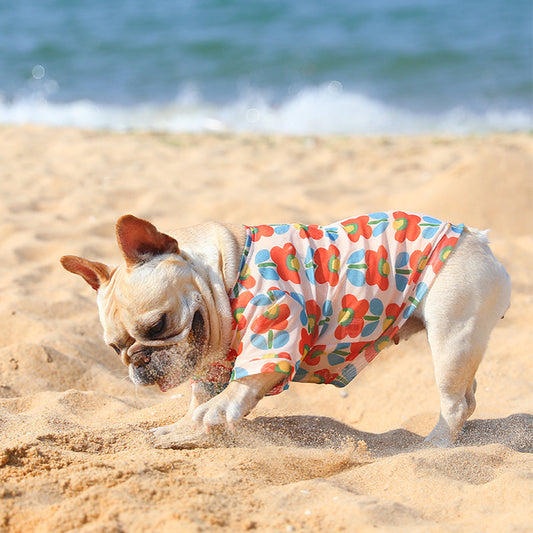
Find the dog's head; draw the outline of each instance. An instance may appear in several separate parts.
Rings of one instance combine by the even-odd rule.
[[[120,356],[129,369],[130,378],[135,384],[146,385],[157,384],[161,390],[166,391],[187,379],[202,363],[210,341],[210,318],[215,311],[209,290],[185,254],[181,253],[177,242],[174,238],[160,232],[150,223],[127,214],[117,222],[117,239],[125,260],[125,265],[112,269],[104,264],[73,256],[62,256],[61,262],[65,269],[82,277],[96,290],[100,319],[104,329],[104,339]]]

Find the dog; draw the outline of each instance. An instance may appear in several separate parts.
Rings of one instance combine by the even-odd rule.
[[[97,293],[97,304],[106,342],[128,367],[131,380],[137,385],[155,385],[164,392],[191,378],[192,396],[188,413],[176,423],[153,430],[156,439],[183,443],[194,434],[207,432],[214,426],[231,428],[267,394],[277,394],[296,381],[345,386],[386,346],[425,328],[431,350],[440,398],[440,418],[426,440],[437,447],[451,446],[475,407],[475,374],[495,325],[510,305],[511,283],[507,272],[490,251],[486,233],[419,214],[395,211],[356,216],[327,226],[292,224],[246,226],[212,222],[180,229],[173,236],[160,232],[153,224],[132,215],[121,216],[116,225],[117,241],[126,263],[116,268],[75,256],[61,257],[63,268],[82,277]]]

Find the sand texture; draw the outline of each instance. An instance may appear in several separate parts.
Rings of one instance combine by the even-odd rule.
[[[35,127],[0,128],[0,233],[2,260],[0,267],[0,532],[108,532],[309,531],[525,532],[533,529],[533,137],[523,134],[480,137],[306,138],[89,132]],[[513,277],[512,306],[494,331],[478,376],[477,409],[454,449],[430,449],[421,443],[438,417],[438,399],[427,343],[423,333],[388,349],[343,391],[332,386],[295,384],[286,393],[263,400],[236,434],[218,439],[211,447],[186,450],[154,449],[148,429],[175,421],[187,410],[189,392],[186,384],[164,394],[155,389],[135,388],[115,353],[103,344],[93,290],[80,279],[62,270],[58,257],[71,253],[115,265],[120,259],[113,232],[116,219],[127,212],[152,220],[163,231],[209,220],[248,223],[327,223],[355,214],[397,208],[417,211],[482,229],[489,228],[493,250]]]

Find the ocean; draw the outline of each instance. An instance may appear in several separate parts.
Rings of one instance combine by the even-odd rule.
[[[136,129],[177,132],[228,131],[306,135],[325,134],[483,133],[497,131],[531,131],[533,127],[532,37],[533,3],[527,0],[157,0],[0,0],[0,124],[32,123],[125,131]]]

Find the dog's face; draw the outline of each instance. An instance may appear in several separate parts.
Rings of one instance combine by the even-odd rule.
[[[183,382],[201,365],[209,343],[209,317],[213,311],[209,298],[192,265],[180,254],[177,241],[167,235],[158,232],[156,228],[148,222],[128,215],[120,219],[117,225],[117,238],[127,264],[112,270],[105,265],[72,256],[64,256],[61,261],[66,269],[81,276],[96,290],[100,318],[106,343],[114,349],[128,367],[131,380],[140,385],[156,384],[165,391]]]

